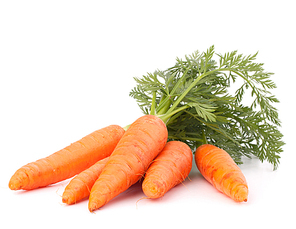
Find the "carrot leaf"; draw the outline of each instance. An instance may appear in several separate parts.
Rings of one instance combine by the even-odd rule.
[[[277,168],[284,143],[282,139],[283,136],[278,129],[281,123],[276,109],[272,104],[280,102],[270,91],[277,87],[271,79],[272,73],[267,72],[263,69],[264,64],[255,62],[258,53],[246,56],[239,54],[235,51],[224,54],[217,54],[212,46],[205,52],[196,51],[190,55],[186,55],[184,59],[177,58],[174,66],[163,71],[158,70],[153,73],[149,73],[141,78],[135,78],[137,85],[131,91],[129,95],[135,98],[143,113],[157,115],[166,123],[169,133],[169,138],[186,142],[194,151],[198,145],[208,142],[226,150],[238,164],[242,163],[241,158],[256,156],[262,161],[266,160]],[[235,92],[231,92],[233,87],[237,88]],[[246,103],[250,98],[252,102]],[[246,94],[251,96],[246,98]]]

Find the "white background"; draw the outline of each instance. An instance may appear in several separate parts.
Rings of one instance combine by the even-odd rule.
[[[214,228],[224,226],[228,228],[241,228],[289,225],[291,229],[295,224],[293,211],[295,206],[295,166],[296,158],[293,146],[295,123],[295,32],[295,1],[185,1],[61,1],[0,1],[0,179],[0,204],[1,226],[8,225],[35,228],[105,227],[126,226],[137,228],[182,226]],[[86,200],[74,206],[65,206],[60,200],[67,181],[45,188],[27,192],[15,192],[8,189],[8,182],[11,176],[18,168],[27,163],[49,155],[97,129],[111,124],[128,125],[142,114],[135,101],[129,97],[129,92],[135,84],[133,78],[158,69],[163,70],[174,65],[176,57],[182,57],[196,50],[204,51],[214,43],[218,54],[236,50],[246,55],[259,51],[257,62],[265,62],[265,70],[276,73],[273,78],[278,87],[273,93],[282,101],[277,105],[282,123],[285,144],[279,169],[272,172],[272,165],[255,160],[245,160],[245,164],[240,166],[248,181],[250,193],[248,203],[238,204],[217,191],[202,178],[194,165],[189,180],[176,187],[159,200],[139,200],[144,196],[139,185],[134,186],[126,192],[122,194],[94,214],[88,212]]]

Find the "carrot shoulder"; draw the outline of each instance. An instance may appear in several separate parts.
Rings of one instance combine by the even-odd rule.
[[[197,166],[199,170],[206,180],[210,182],[216,189],[225,194],[234,200],[240,202],[247,201],[248,195],[248,188],[246,180],[242,172],[227,152],[215,146],[209,144],[205,144],[197,148],[195,155],[195,161]]]
[[[90,193],[90,191],[93,185],[98,178],[107,162],[109,158],[110,157],[107,157],[97,162],[93,165],[87,169],[80,173],[72,179],[66,187],[63,193],[62,198],[62,202],[71,205],[69,204],[74,204],[83,199],[84,198],[88,197]]]
[[[118,144],[110,157],[98,179],[93,186],[89,198],[89,209],[91,212],[98,209],[104,205],[117,195],[126,190],[140,179],[144,174],[152,160],[159,154],[166,144],[168,134],[166,126],[160,118],[152,115],[145,115],[136,120],[128,129],[120,140]]]
[[[162,197],[165,193],[175,186],[181,183],[189,174],[191,170],[192,166],[192,161],[193,157],[192,152],[189,146],[183,142],[177,141],[169,141],[166,145],[161,153],[155,158],[145,174],[145,178],[142,184],[142,188],[145,195],[149,198],[158,198]]]
[[[49,156],[23,166],[15,172],[15,174],[10,178],[9,187],[12,190],[17,190],[21,189],[25,190],[29,190],[49,185],[69,178],[81,172],[102,159],[109,156],[113,151],[118,142],[124,133],[124,129],[116,125],[112,125],[96,131],[84,137],[80,140]]]

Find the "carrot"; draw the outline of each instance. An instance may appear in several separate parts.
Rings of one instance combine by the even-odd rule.
[[[111,125],[96,131],[84,137],[80,140],[49,156],[30,163],[17,170],[10,180],[9,187],[12,190],[29,190],[49,185],[69,178],[81,172],[100,160],[110,155],[113,151],[118,142],[124,133],[124,129],[116,125]]]
[[[192,158],[193,160],[192,152],[189,146],[183,142],[177,141],[169,141],[166,145],[161,153],[157,156],[149,167],[145,175],[145,178],[142,184],[142,188],[145,195],[149,198],[159,198],[163,196],[168,191],[175,186],[181,183],[189,174],[191,170],[192,166]]]
[[[216,189],[225,194],[234,200],[240,202],[247,201],[248,195],[248,188],[246,180],[242,172],[227,152],[215,146],[209,144],[205,144],[197,148],[195,155],[195,161],[197,166],[199,170],[206,180],[212,184]]]
[[[110,157],[108,157],[99,161],[73,178],[70,182],[66,187],[63,193],[62,198],[62,202],[71,205],[69,204],[74,204],[86,197],[88,197],[90,193],[90,191],[93,185],[98,178],[107,162],[109,158]]]
[[[92,212],[98,209],[104,205],[117,195],[126,190],[140,179],[144,174],[152,160],[161,152],[165,145],[168,137],[168,134],[166,126],[160,118],[152,115],[146,115],[139,118],[133,123],[129,127],[121,139],[110,157],[98,179],[92,187],[89,199],[89,211]]]

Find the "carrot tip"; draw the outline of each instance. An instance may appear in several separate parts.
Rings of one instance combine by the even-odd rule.
[[[9,188],[12,190],[18,190],[22,189],[22,186],[21,181],[20,183],[18,179],[14,179],[12,178],[9,183]]]
[[[69,206],[70,202],[69,204],[69,198],[67,197],[63,197],[62,200],[62,202],[68,204]]]
[[[90,204],[89,206],[89,210],[91,213],[98,209],[99,208],[95,205],[97,204]]]
[[[71,192],[67,191],[66,190],[63,194],[62,198],[62,202],[66,204],[71,205],[76,204],[76,202],[77,202],[75,197]]]
[[[142,186],[144,194],[149,198],[154,199],[162,197],[165,193],[165,190],[161,183],[159,181],[146,179],[143,184]]]
[[[244,186],[245,187],[242,187],[239,189],[238,194],[235,198],[237,198],[237,201],[242,202],[247,202],[248,192],[248,188]]]

